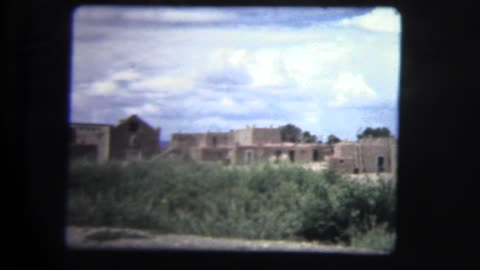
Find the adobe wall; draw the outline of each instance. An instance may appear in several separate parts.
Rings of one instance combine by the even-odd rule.
[[[111,155],[113,159],[123,159],[132,157],[142,159],[147,159],[158,153],[159,147],[159,141],[160,129],[154,129],[137,117],[131,117],[123,121],[117,126],[112,128],[111,151]],[[132,124],[137,123],[138,127],[134,130],[132,130]]]
[[[395,172],[396,168],[397,158],[396,154],[397,150],[397,146],[395,138],[364,138],[356,142],[341,142],[334,145],[334,154],[329,161],[329,168],[345,172],[345,171],[351,173],[356,169],[361,173],[373,173],[379,171],[379,159],[383,159],[383,165],[382,163],[383,172]],[[346,160],[353,160],[352,164]],[[346,162],[344,164],[340,162]]]
[[[210,147],[223,147],[233,145],[233,141],[230,133],[221,132],[217,132],[213,133],[214,132],[209,132],[204,135],[204,137],[205,137],[203,146]]]
[[[238,164],[245,164],[250,159],[246,156],[251,155],[251,162],[264,162],[268,161],[273,162],[279,162],[283,160],[290,161],[290,152],[293,151],[293,162],[313,162],[313,154],[316,149],[317,151],[317,161],[323,161],[327,155],[331,155],[331,148],[325,145],[311,144],[298,144],[289,143],[285,144],[256,146],[255,145],[249,146],[236,146],[232,152],[233,157],[232,161]],[[252,153],[250,155],[246,152]]]
[[[353,142],[340,142],[335,144],[334,143],[333,149],[334,147],[334,157],[345,158],[354,158],[357,144]]]
[[[253,134],[252,129],[239,129],[233,131],[233,142],[234,144],[245,145],[249,145],[253,144]]]
[[[328,168],[336,171],[340,173],[354,173],[355,168],[356,168],[355,164],[355,160],[352,158],[346,158],[328,157],[327,160]]]
[[[73,145],[94,145],[96,149],[96,154],[91,153],[87,155],[95,155],[97,161],[107,161],[110,157],[110,146],[111,128],[109,125],[89,124],[71,124],[74,134],[74,138]],[[73,147],[72,150],[72,154],[77,157],[80,155],[86,155],[87,148],[83,147]],[[94,149],[90,147],[89,149]]]
[[[396,156],[394,152],[397,152],[392,149],[397,147],[394,141],[388,138],[378,138],[376,139],[371,138],[367,139],[363,139],[359,141],[359,152],[361,168],[362,172],[377,172],[377,163],[379,157],[383,157],[383,167],[385,172],[393,172],[393,163],[396,162],[395,157]]]
[[[206,161],[227,161],[228,157],[229,149],[227,148],[202,148],[204,149],[200,149],[201,156],[201,160]]]
[[[195,147],[200,146],[200,144],[204,144],[204,135],[200,133],[188,134],[174,133],[176,134],[172,134],[170,145],[172,147],[180,148],[184,148]]]
[[[252,144],[257,144],[276,143],[281,143],[281,134],[280,129],[276,128],[253,128],[252,131]]]

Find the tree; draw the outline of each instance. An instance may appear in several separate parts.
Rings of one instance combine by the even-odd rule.
[[[375,137],[373,138],[382,137],[388,137],[392,136],[391,133],[391,132],[387,127],[375,128],[367,127],[362,133],[357,135],[358,140],[359,139],[369,137]]]
[[[333,144],[337,143],[341,141],[339,138],[332,134],[328,136],[327,141],[328,144]]]
[[[312,134],[311,135],[309,131],[305,131],[304,133],[303,131],[302,138],[302,142],[309,143],[315,143],[317,140],[317,136]]]
[[[281,126],[280,128],[281,134],[281,138],[283,142],[300,142],[302,131],[300,128],[292,124],[288,124],[284,126]]]

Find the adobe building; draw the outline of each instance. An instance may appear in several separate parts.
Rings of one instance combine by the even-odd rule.
[[[231,130],[230,132],[218,132],[196,133],[183,134],[181,133],[172,134],[171,144],[166,153],[174,153],[189,157],[195,160],[204,161],[220,161],[226,164],[246,164],[265,161],[276,162],[287,160],[294,162],[323,161],[327,155],[332,154],[332,147],[326,144],[314,143],[289,143],[281,141],[281,136],[280,129],[276,128],[264,128],[248,127],[244,129]]]
[[[340,142],[334,145],[318,143],[298,143],[282,142],[280,128],[264,128],[248,127],[244,129],[232,130],[228,132],[213,132],[184,134],[180,133],[172,134],[171,143],[165,154],[174,153],[200,161],[217,161],[227,164],[246,164],[260,162],[270,162],[277,163],[281,161],[305,163],[306,162],[318,162],[325,161],[330,169],[343,173],[367,173],[396,172],[396,154],[397,149],[396,139],[392,137],[386,138],[363,138],[356,142]]]
[[[387,172],[394,173],[397,168],[397,145],[395,137],[383,137],[377,138],[369,137],[367,138],[363,138],[355,142],[339,142],[334,145],[333,155],[326,158],[329,168],[342,173],[378,173]]]
[[[120,121],[118,125],[82,123],[74,123],[70,124],[72,141],[70,147],[70,154],[71,158],[83,158],[100,161],[115,160],[132,160],[147,159],[158,153],[159,147],[160,128],[154,128],[140,118],[136,114]]]

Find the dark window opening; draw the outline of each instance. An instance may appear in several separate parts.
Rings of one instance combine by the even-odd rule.
[[[384,158],[383,156],[379,156],[378,158],[377,156],[377,171],[378,173],[383,172],[384,172],[385,168],[384,167]]]
[[[355,174],[359,174],[359,169],[358,168],[354,168],[353,173]]]
[[[319,152],[316,148],[313,152],[312,160],[314,161],[318,161],[319,159]]]
[[[128,130],[132,132],[134,132],[138,131],[139,127],[139,123],[137,121],[133,121],[129,123],[129,125]]]
[[[340,162],[338,163],[344,163],[344,160],[342,159],[338,161]]]
[[[251,163],[253,160],[253,152],[251,151],[247,151],[246,154],[246,160],[247,158],[246,162],[248,163]]]
[[[217,145],[217,138],[215,137],[213,137],[212,140],[213,147],[216,147]]]
[[[295,160],[295,151],[294,150],[290,150],[289,153],[289,158],[291,162],[294,162]]]

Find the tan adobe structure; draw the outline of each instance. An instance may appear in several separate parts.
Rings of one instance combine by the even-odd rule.
[[[369,137],[367,138],[363,138],[356,142],[340,142],[335,144],[334,147],[333,155],[327,157],[328,167],[342,173],[368,173],[395,172],[397,168],[397,145],[395,137],[385,137],[375,138]]]
[[[70,149],[70,156],[73,158],[82,158],[93,159],[98,161],[132,159],[148,159],[158,152],[159,148],[159,144],[160,128],[153,128],[139,117],[135,114],[125,119],[120,120],[119,124],[115,126],[106,124],[74,123],[70,124],[72,139]]]
[[[395,172],[397,167],[397,143],[395,137],[369,138],[363,138],[355,142],[351,141],[343,141],[332,145],[320,143],[300,143],[282,142],[280,128],[258,128],[253,126],[226,132],[187,133],[174,133],[171,137],[170,145],[162,155],[176,154],[199,161],[208,161],[221,162],[225,164],[248,164],[260,162],[297,162],[301,163],[312,162],[326,162],[327,167],[342,173],[370,173]],[[99,161],[116,160],[131,160],[148,159],[159,152],[159,143],[160,129],[152,127],[135,114],[123,120],[120,120],[118,125],[79,123],[71,123],[72,140],[70,150],[71,158],[85,158]]]
[[[300,162],[317,162],[326,161],[329,168],[342,173],[367,173],[396,172],[396,141],[395,137],[381,138],[363,138],[356,142],[340,142],[334,145],[318,143],[293,143],[281,141],[281,133],[279,128],[262,128],[248,127],[244,129],[233,130],[224,132],[191,133],[187,134],[177,133],[172,135],[170,148],[164,154],[175,153],[200,161],[220,161],[226,164],[246,164],[258,162],[272,162],[276,163],[281,161]]]
[[[328,155],[332,154],[332,147],[326,144],[314,143],[289,143],[281,141],[281,136],[280,129],[276,128],[264,128],[248,127],[244,129],[232,130],[229,132],[218,132],[196,133],[183,134],[181,133],[172,134],[171,144],[167,152],[180,154],[196,160],[207,161],[221,161],[227,164],[247,164],[262,161],[267,161],[278,162],[282,160],[288,160],[295,162],[322,161]]]

